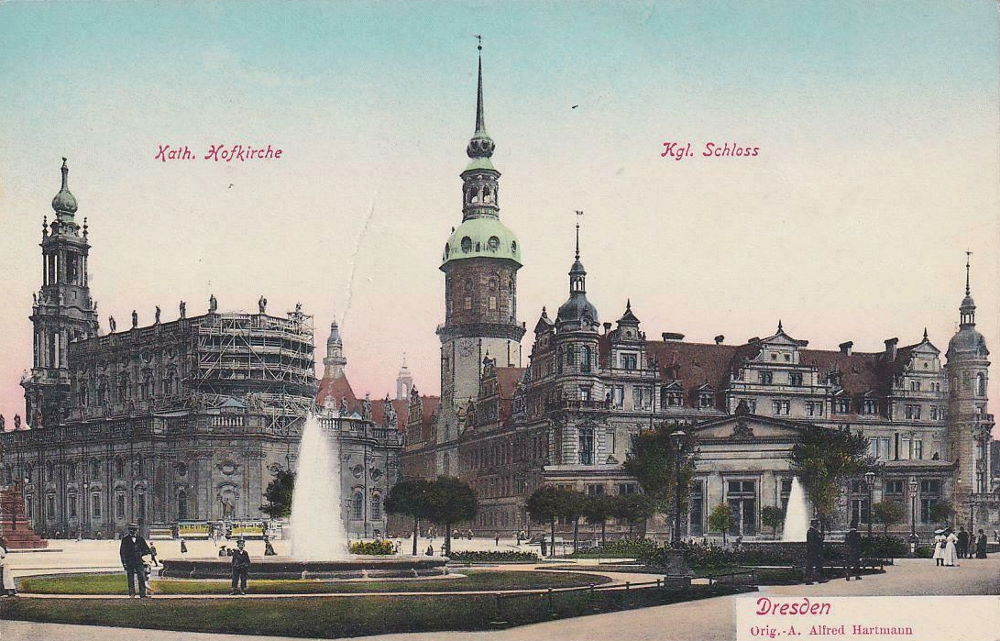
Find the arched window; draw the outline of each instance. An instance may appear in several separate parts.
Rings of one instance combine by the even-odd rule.
[[[381,520],[382,516],[381,503],[381,496],[377,493],[372,495],[371,499],[371,503],[370,514],[371,520],[376,521]]]
[[[154,387],[154,381],[152,372],[149,370],[145,370],[143,374],[143,382],[141,390],[141,395],[143,399],[149,399],[153,397],[155,392]]]
[[[443,475],[447,476],[450,475],[450,457],[449,453],[445,452],[443,456]]]
[[[119,403],[124,403],[128,397],[128,392],[129,380],[127,374],[121,374],[118,379],[117,399]]]
[[[581,372],[587,373],[591,372],[591,363],[592,359],[590,347],[585,345],[581,347],[580,360],[580,368]]]
[[[571,345],[567,345],[565,351],[565,357],[566,365],[573,365],[575,361],[575,346]]]
[[[185,490],[178,491],[177,500],[177,510],[178,520],[186,520],[188,517],[187,496]]]
[[[364,497],[360,491],[356,491],[353,496],[352,505],[352,520],[363,520],[363,505]]]
[[[125,518],[125,494],[122,492],[117,492],[115,499],[115,518],[120,520]]]
[[[976,388],[978,396],[986,396],[986,379],[983,373],[978,373],[976,379]]]
[[[124,460],[120,457],[115,459],[114,465],[115,473],[116,478],[123,478],[125,474],[125,464]]]
[[[97,479],[100,475],[100,464],[99,459],[92,459],[90,465],[91,479]]]

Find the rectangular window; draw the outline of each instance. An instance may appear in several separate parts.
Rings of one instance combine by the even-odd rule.
[[[864,399],[862,406],[862,413],[868,415],[872,415],[877,414],[878,408],[877,401],[870,399]]]
[[[615,386],[612,391],[612,407],[617,409],[621,409],[624,405],[624,386]]]
[[[923,458],[923,445],[922,440],[916,439],[913,442],[913,454],[912,458],[918,460]]]
[[[758,374],[758,380],[760,384],[764,384],[769,385],[773,383],[773,373],[769,371],[759,371]]]
[[[68,498],[68,510],[70,518],[77,518],[77,499],[76,495],[70,495]]]
[[[921,498],[920,503],[920,521],[924,523],[928,523],[931,521],[930,516],[930,512],[939,499],[935,498]]]
[[[652,388],[645,386],[633,386],[633,408],[637,410],[648,410],[652,409]]]
[[[884,493],[888,496],[899,496],[903,495],[904,489],[904,481],[897,479],[891,479],[885,481]]]
[[[637,369],[637,354],[629,353],[622,353],[621,356],[621,362],[622,368],[628,371],[632,371]]]
[[[920,493],[923,495],[932,495],[936,496],[940,495],[942,485],[940,479],[926,479],[920,481]]]
[[[92,516],[96,519],[101,518],[101,497],[99,493],[94,493],[91,498],[92,500]]]
[[[489,304],[489,310],[494,311],[497,309],[497,298],[494,296],[490,296],[488,306]]]
[[[579,460],[580,464],[589,465],[594,465],[594,433],[592,429],[579,429]]]
[[[910,386],[911,391],[920,391],[921,389],[921,385],[919,381],[911,381]]]
[[[699,394],[699,408],[705,409],[714,407],[714,398],[712,393],[708,392],[703,392]]]
[[[620,495],[626,495],[633,494],[637,493],[637,487],[635,483],[622,483],[617,486],[619,496]]]
[[[600,496],[605,495],[605,486],[598,484],[588,484],[586,492],[588,496]]]
[[[582,386],[579,388],[580,392],[580,400],[588,403],[591,399],[591,386]]]
[[[125,498],[124,494],[116,494],[115,511],[115,515],[117,519],[123,519],[125,514]]]
[[[799,372],[791,372],[789,375],[789,384],[792,386],[803,386],[803,374]]]
[[[50,495],[46,497],[47,499],[46,503],[47,511],[47,515],[50,520],[55,518],[56,514],[55,497]]]
[[[772,407],[773,415],[778,416],[789,415],[790,411],[790,401],[786,400],[773,400],[772,403]]]
[[[464,309],[467,310],[471,310],[472,308],[472,298],[468,296],[464,298]]]
[[[704,535],[704,508],[703,485],[701,481],[692,481],[691,485],[689,501],[689,534],[692,536],[700,536]]]
[[[806,401],[806,410],[807,416],[823,416],[823,407],[824,403],[821,401]]]

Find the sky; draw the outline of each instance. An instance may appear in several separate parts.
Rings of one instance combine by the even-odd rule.
[[[171,321],[182,298],[192,315],[204,312],[213,293],[221,310],[254,310],[259,295],[268,297],[270,313],[283,313],[299,302],[315,318],[318,365],[331,319],[340,323],[355,392],[390,393],[404,353],[420,392],[439,392],[437,326],[445,316],[440,255],[452,227],[461,223],[461,173],[475,122],[476,38],[482,33],[487,130],[496,142],[495,165],[501,172],[501,218],[520,239],[524,265],[519,274],[518,317],[531,329],[543,305],[554,309],[567,298],[576,210],[583,210],[581,246],[590,296],[603,320],[617,320],[629,299],[650,338],[668,330],[705,342],[722,333],[733,344],[773,333],[780,318],[787,333],[824,349],[852,339],[858,351],[880,351],[887,337],[915,344],[925,328],[942,351],[956,328],[965,275],[965,250],[973,251],[972,283],[981,333],[1000,351],[1000,45],[995,2],[606,2],[455,2],[208,3],[166,2],[9,2],[0,4],[0,254],[0,414],[23,412],[20,372],[31,365],[30,295],[39,288],[41,223],[59,186],[61,156],[69,157],[70,188],[89,223],[91,288],[105,332],[109,313],[123,325],[134,308],[148,325],[158,304]],[[158,145],[189,146],[200,158],[215,144],[281,147],[279,160],[240,163],[156,160]],[[706,142],[759,148],[755,157],[701,157]],[[662,158],[663,142],[691,143],[695,157]],[[1000,400],[1000,374],[990,394]]]

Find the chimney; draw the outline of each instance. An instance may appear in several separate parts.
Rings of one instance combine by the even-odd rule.
[[[684,334],[671,332],[663,332],[661,335],[664,342],[681,342],[684,338]]]
[[[724,335],[719,334],[721,335],[717,335],[714,339],[715,344],[722,344],[724,340]]]
[[[885,348],[885,353],[889,359],[895,359],[897,354],[897,350],[898,338],[894,337],[889,339],[884,340]]]
[[[853,346],[853,341],[847,341],[839,345],[840,352],[846,355],[851,355]]]

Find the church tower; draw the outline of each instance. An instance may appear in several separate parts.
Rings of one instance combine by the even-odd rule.
[[[339,324],[334,320],[331,324],[331,329],[330,334],[327,340],[326,355],[323,360],[324,366],[324,378],[336,379],[343,376],[347,360],[343,354],[343,344],[339,329]]]
[[[42,285],[35,299],[30,317],[34,330],[33,366],[30,376],[25,376],[21,383],[25,391],[25,411],[27,420],[33,428],[56,426],[63,417],[63,408],[68,401],[70,386],[68,362],[68,346],[72,341],[95,336],[99,333],[96,306],[90,296],[87,265],[89,248],[86,218],[82,227],[76,223],[77,201],[68,188],[68,167],[63,157],[61,187],[51,203],[56,216],[49,225],[47,218],[43,221],[41,248],[43,261]]]
[[[949,457],[956,465],[953,506],[956,511],[956,524],[977,525],[986,520],[985,505],[979,503],[989,498],[989,446],[993,424],[992,416],[987,411],[989,353],[984,338],[975,328],[975,304],[971,295],[969,276],[970,265],[968,259],[965,296],[961,303],[959,330],[949,342],[946,368],[950,391],[947,422],[949,449]]]
[[[407,366],[405,353],[404,353],[402,365],[397,375],[396,384],[396,400],[408,400],[413,388],[413,378],[411,373]]]
[[[441,343],[441,409],[437,430],[438,444],[454,441],[462,430],[463,412],[469,400],[478,394],[482,363],[487,354],[496,360],[497,366],[521,366],[520,341],[526,329],[516,319],[516,274],[521,265],[521,248],[515,236],[499,219],[499,173],[490,161],[496,146],[486,131],[484,117],[482,62],[480,45],[475,133],[465,149],[470,161],[460,176],[463,182],[463,218],[445,244],[440,269],[445,273],[445,321],[437,330]],[[439,473],[457,472],[457,455],[445,453],[445,460],[439,461]]]

